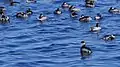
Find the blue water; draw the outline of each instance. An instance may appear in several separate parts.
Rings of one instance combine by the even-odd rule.
[[[10,23],[4,24],[0,24],[0,67],[120,67],[120,30],[120,15],[116,15],[108,13],[108,10],[110,6],[116,7],[120,8],[120,1],[118,0],[97,0],[96,7],[94,8],[86,8],[84,5],[84,1],[82,0],[37,0],[37,3],[33,3],[29,4],[25,3],[25,0],[15,0],[21,2],[21,4],[17,4],[16,6],[9,6],[8,2],[4,0],[0,0],[0,5],[1,5],[5,6],[7,10],[6,13],[10,18]],[[92,16],[93,17],[97,14],[95,13],[100,13],[103,15],[103,19],[100,22],[102,29],[100,33],[98,34],[89,32],[90,25],[91,26],[95,25],[96,21],[94,20],[93,20],[89,23],[82,23],[77,20],[79,19],[74,19],[69,16],[69,12],[68,11],[64,11],[62,15],[58,16],[53,14],[53,11],[63,3],[65,1],[71,4],[75,5],[81,9],[79,13],[79,15],[83,14]],[[87,42],[87,46],[88,46],[92,49],[93,53],[90,57],[85,59],[81,59],[80,50],[81,45],[80,44],[81,40],[85,40]],[[23,11],[30,7],[33,10],[34,14],[28,18],[26,19],[20,19],[15,17],[16,12]],[[103,36],[107,34],[116,34],[116,39],[112,41],[106,42],[100,39]],[[47,16],[49,17],[48,20],[43,23],[41,23],[35,19],[38,17],[40,13],[42,13]]]

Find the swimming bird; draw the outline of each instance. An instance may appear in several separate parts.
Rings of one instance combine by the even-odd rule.
[[[111,34],[113,35],[105,35],[103,38],[103,40],[107,41],[114,40],[116,38],[115,35]]]
[[[47,17],[42,14],[41,13],[37,19],[40,21],[43,21],[47,19]]]
[[[9,0],[10,2],[10,6],[14,6],[16,4],[20,4],[20,2],[12,1],[14,0]]]
[[[6,16],[3,14],[2,16],[1,14],[0,21],[2,22],[6,22],[10,20],[8,16]]]
[[[0,13],[1,15],[5,13],[5,11],[1,9],[0,8]]]
[[[92,50],[88,47],[86,46],[86,42],[85,41],[81,41],[81,46],[82,44],[80,51],[82,52],[80,52],[82,57],[88,56],[92,54]]]
[[[38,1],[34,0],[26,0],[27,3],[36,3]]]
[[[60,6],[63,8],[69,8],[70,6],[71,5],[65,2],[62,2],[64,3]]]
[[[89,16],[84,16],[83,13],[79,19],[80,22],[88,22],[93,19]]]
[[[0,14],[2,14],[0,15],[5,14],[6,8],[2,6],[0,6]]]
[[[79,15],[75,12],[71,12],[70,16],[73,18],[77,17]]]
[[[24,12],[18,12],[16,15],[16,17],[21,18],[27,18],[29,16]]]
[[[33,14],[33,12],[29,7],[26,11],[26,14],[29,15]]]
[[[0,5],[0,10],[6,11],[5,10],[7,9],[5,7],[1,6]]]
[[[99,20],[102,19],[102,15],[99,13],[98,12],[96,17],[95,15],[95,20]]]
[[[91,7],[89,8],[95,7],[95,0],[85,0],[86,5],[85,3],[86,7]]]
[[[74,12],[79,12],[80,10],[81,9],[74,7],[76,6],[71,5],[69,8],[69,11]]]
[[[101,28],[99,24],[100,23],[96,23],[96,26],[90,27],[90,31],[92,32],[96,32],[101,30]]]
[[[111,7],[110,7],[108,11],[108,12],[116,14],[120,13],[120,9],[115,8]]]
[[[62,14],[62,10],[61,12],[60,8],[57,8],[54,12],[54,13],[59,15]]]

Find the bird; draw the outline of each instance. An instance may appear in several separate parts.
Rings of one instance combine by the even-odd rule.
[[[20,2],[12,1],[14,0],[9,0],[10,2],[10,6],[14,6],[16,4],[20,4]]]
[[[96,26],[90,27],[90,31],[93,32],[97,32],[101,30],[101,28],[99,24],[100,23],[96,23]]]
[[[1,15],[0,20],[2,22],[6,22],[10,20],[10,19],[7,15],[6,17],[3,13],[3,15]]]
[[[28,17],[27,13],[23,12],[18,12],[16,15],[16,17],[21,18],[27,18]]]
[[[4,10],[0,9],[0,15],[4,14],[6,12]]]
[[[120,13],[120,9],[115,8],[111,7],[110,7],[108,11],[109,12],[115,14],[119,14]]]
[[[82,44],[80,51],[82,52],[80,52],[82,57],[88,56],[92,54],[92,50],[88,47],[86,46],[86,42],[85,41],[81,41],[81,46]]]
[[[29,15],[33,14],[33,12],[29,7],[26,11],[26,14]]]
[[[80,10],[80,9],[72,5],[69,7],[69,11],[72,12],[79,12]]]
[[[89,16],[84,16],[83,13],[79,19],[80,22],[88,22],[93,19]]]
[[[73,11],[74,12],[71,12],[70,16],[73,18],[77,17],[79,15],[77,13]]]
[[[115,35],[111,34],[112,35],[105,35],[102,39],[106,41],[110,41],[115,39],[116,38]]]
[[[37,19],[40,21],[43,21],[47,19],[47,17],[42,14],[41,13]]]
[[[89,8],[95,7],[95,0],[85,0],[86,4],[85,3],[86,7],[91,7]]]
[[[26,0],[26,3],[36,3],[38,1],[34,0]]]
[[[69,8],[70,6],[71,5],[65,2],[62,2],[64,3],[60,6],[63,8]]]
[[[97,21],[101,19],[102,19],[102,15],[99,13],[96,14],[98,15],[94,17],[96,21],[97,19]]]
[[[54,14],[58,14],[58,15],[62,14],[62,10],[61,12],[60,8],[57,8],[54,12]]]

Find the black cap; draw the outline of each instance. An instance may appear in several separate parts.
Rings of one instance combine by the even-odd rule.
[[[81,40],[81,43],[85,43],[84,39],[82,42]]]

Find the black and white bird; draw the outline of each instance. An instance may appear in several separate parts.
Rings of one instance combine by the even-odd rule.
[[[20,4],[20,2],[12,1],[14,0],[9,0],[10,2],[10,6],[14,6],[16,4]]]
[[[17,18],[27,18],[28,16],[28,14],[24,12],[18,12],[16,15]]]
[[[84,16],[83,13],[79,19],[80,22],[88,22],[92,20],[92,17],[88,16]]]
[[[63,8],[69,8],[71,5],[65,2],[62,2],[64,3],[60,6]]]
[[[112,7],[110,7],[108,11],[109,12],[115,14],[120,14],[120,9]]]
[[[80,9],[72,5],[69,7],[69,11],[72,12],[79,12],[80,10]]]
[[[29,15],[33,14],[33,12],[29,7],[26,11],[26,14]]]
[[[85,41],[81,41],[81,46],[82,44],[81,51],[81,56],[83,56],[83,57],[91,55],[92,51],[88,46],[87,48]]]
[[[101,28],[99,24],[100,23],[96,23],[96,26],[90,27],[90,31],[92,32],[96,32],[101,30]]]
[[[37,20],[42,21],[46,20],[47,18],[47,16],[45,16],[42,14],[40,14],[38,18],[37,19]]]
[[[108,41],[114,40],[116,38],[115,35],[111,34],[113,35],[105,35],[103,38],[103,40]]]
[[[102,19],[102,15],[100,13],[96,13],[98,14],[95,16],[95,20],[97,20],[97,21],[101,19]]]
[[[2,22],[6,22],[10,20],[10,19],[7,15],[6,17],[3,13],[3,15],[1,15],[0,20]]]
[[[86,7],[91,7],[89,8],[95,7],[95,0],[85,0],[86,5],[85,3]]]
[[[26,0],[26,3],[36,3],[38,1],[34,0]]]
[[[62,14],[62,10],[61,12],[60,8],[58,8],[54,11],[54,15],[55,14],[59,15]]]
[[[78,14],[75,12],[71,12],[70,16],[73,18],[78,17]]]

